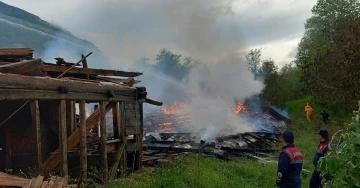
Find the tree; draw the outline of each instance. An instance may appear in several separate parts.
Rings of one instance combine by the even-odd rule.
[[[319,82],[325,75],[320,77],[318,73],[321,72],[327,72],[327,77],[334,73],[333,71],[339,71],[340,70],[329,69],[334,68],[328,65],[322,65],[320,69],[321,60],[330,53],[328,52],[334,48],[334,40],[336,33],[336,29],[338,25],[349,20],[353,20],[360,16],[360,0],[319,0],[312,10],[313,16],[306,21],[305,28],[305,33],[299,44],[295,63],[301,70],[302,80],[304,83],[306,88],[313,96],[315,100],[320,101],[322,97],[321,94],[321,85]]]
[[[260,59],[262,54],[261,53],[261,49],[251,49],[245,56],[246,62],[248,66],[248,70],[249,70],[253,73],[254,77],[254,79],[256,79],[258,78],[259,70],[261,63],[261,59]]]

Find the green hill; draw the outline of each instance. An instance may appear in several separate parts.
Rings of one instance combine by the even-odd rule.
[[[96,66],[95,62],[101,61],[102,66],[108,61],[97,47],[89,41],[78,38],[65,29],[47,22],[41,19],[37,16],[16,7],[8,5],[0,1],[0,47],[28,47],[34,49],[34,54],[36,57],[40,57],[47,61],[53,61],[53,58],[59,56],[71,61],[75,61],[81,58],[81,54],[88,54],[91,50],[94,54],[90,58],[90,66]]]

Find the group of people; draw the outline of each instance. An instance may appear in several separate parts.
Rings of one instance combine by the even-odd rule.
[[[283,146],[282,151],[279,156],[278,168],[276,182],[278,188],[301,188],[301,181],[300,174],[302,170],[303,162],[304,157],[299,149],[295,147],[294,142],[294,134],[290,131],[284,131],[282,135],[282,142]],[[309,188],[317,188],[322,187],[321,183],[322,177],[322,173],[317,170],[317,165],[320,158],[324,156],[329,149],[330,143],[328,132],[326,129],[322,129],[317,132],[320,139],[320,143],[318,146],[313,159],[314,170],[311,178]]]
[[[305,107],[306,116],[308,121],[311,121],[312,114],[314,110],[313,109],[309,104],[308,102]],[[320,114],[322,117],[323,122],[326,124],[328,123],[329,119],[329,115],[324,109]]]

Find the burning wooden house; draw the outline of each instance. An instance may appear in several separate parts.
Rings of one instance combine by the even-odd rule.
[[[143,125],[143,102],[161,106],[162,103],[147,99],[146,87],[133,87],[138,82],[134,78],[143,73],[88,68],[86,58],[92,53],[82,57],[78,63],[70,63],[61,58],[56,58],[56,64],[46,63],[39,59],[33,59],[31,49],[25,48],[19,49],[0,49],[0,105],[1,109],[0,118],[0,171],[12,169],[14,173],[34,167],[42,176],[59,169],[61,177],[72,176],[79,176],[80,181],[85,181],[87,174],[88,166],[98,166],[102,175],[102,181],[106,182],[127,171],[141,168],[141,160]],[[113,124],[113,138],[108,138],[106,132],[106,115],[108,111],[112,112]],[[87,117],[85,113],[85,103],[96,103],[99,107]],[[99,124],[101,137],[91,136],[91,130]],[[96,143],[88,144],[88,139],[95,139]],[[131,78],[116,78],[107,76],[129,77]],[[98,147],[92,148],[97,143]]]

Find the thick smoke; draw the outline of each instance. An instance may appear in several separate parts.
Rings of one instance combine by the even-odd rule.
[[[190,113],[191,119],[191,125],[186,128],[191,132],[200,133],[202,140],[211,141],[220,134],[230,134],[254,130],[255,126],[250,123],[246,120],[235,115],[231,107],[235,107],[234,98],[244,101],[248,97],[260,93],[263,87],[261,82],[253,80],[252,74],[247,70],[246,65],[243,59],[243,54],[238,53],[243,48],[241,38],[241,34],[232,24],[224,24],[224,21],[230,23],[232,18],[231,2],[221,1],[202,1],[198,0],[186,1],[174,1],[163,1],[159,6],[163,8],[161,18],[164,24],[178,35],[176,40],[178,45],[187,50],[191,57],[200,59],[202,63],[192,70],[188,78],[182,83],[173,83],[173,80],[161,79],[165,77],[156,73],[156,81],[152,84],[146,83],[151,96],[151,88],[154,87],[159,94],[166,93],[159,100],[166,101],[180,95],[176,91],[167,89],[168,85],[176,86],[184,90],[190,102],[188,108],[183,110]]]
[[[235,107],[234,98],[243,101],[248,97],[261,92],[263,86],[261,82],[253,80],[253,76],[246,68],[243,60],[233,55],[229,55],[219,59],[215,62],[206,66],[206,69],[197,69],[192,72],[191,73],[189,78],[190,82],[189,88],[192,94],[191,99],[190,111],[192,122],[192,131],[201,133],[204,128],[205,132],[201,134],[203,139],[210,141],[220,134],[225,134],[236,133],[254,130],[255,128],[251,123],[235,115],[233,107]]]

